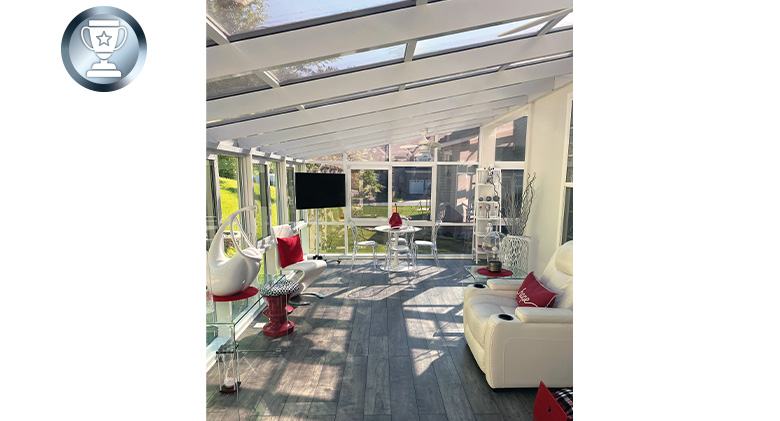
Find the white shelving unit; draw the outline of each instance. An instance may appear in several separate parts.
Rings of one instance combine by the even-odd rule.
[[[489,171],[487,168],[479,168],[477,171],[477,182],[475,190],[475,203],[474,214],[472,218],[473,225],[472,254],[475,263],[479,263],[479,259],[486,259],[486,254],[481,248],[482,240],[487,232],[488,224],[491,223],[500,230],[501,226],[500,209],[501,190],[500,181],[500,169],[493,169],[493,184],[488,183]],[[494,200],[497,196],[499,201]],[[490,200],[486,199],[490,196]]]

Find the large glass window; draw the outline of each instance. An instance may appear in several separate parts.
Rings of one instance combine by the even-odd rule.
[[[441,145],[438,151],[438,161],[443,162],[478,162],[479,136],[479,128],[471,128],[473,129],[462,130],[444,134],[437,136],[437,142]]]
[[[388,218],[388,171],[376,169],[353,169],[350,176],[351,186],[350,196],[351,198],[352,218]]]
[[[266,172],[266,164],[253,164],[253,176],[254,202],[257,207],[256,218],[256,231],[258,240],[270,234],[270,226],[269,213],[270,215],[268,192],[268,178]]]
[[[568,143],[567,160],[567,166],[564,187],[564,201],[561,243],[564,243],[573,239],[573,102],[572,105],[572,111],[570,117],[570,127]]]
[[[398,211],[401,216],[406,216],[413,220],[430,220],[430,209],[432,176],[432,171],[431,167],[393,167],[393,203],[398,205]]]
[[[319,254],[345,254],[345,224],[340,224],[336,225],[332,224],[319,224]],[[317,250],[316,245],[317,236],[316,235],[316,224],[311,223],[308,227],[309,249],[313,251]]]
[[[474,196],[474,188],[476,180],[476,173],[477,165],[439,165],[437,168],[437,186],[436,195],[438,204],[436,211],[436,217],[443,216],[443,222],[460,223],[465,223],[469,222],[469,216]]]
[[[207,167],[206,170],[207,177],[206,182],[206,241],[206,248],[208,249],[212,238],[213,238],[219,226],[218,199],[218,192],[216,182],[216,176],[214,172],[215,162],[214,160],[207,159],[206,162]]]
[[[434,140],[434,136],[429,136],[427,140],[423,140],[422,137],[409,141],[390,144],[391,150],[392,161],[397,162],[430,162],[434,160],[433,155],[433,149],[431,146]]]
[[[279,211],[278,207],[279,197],[279,191],[278,186],[280,169],[279,171],[280,164],[276,162],[269,163],[270,209],[271,225],[275,226],[279,225]]]
[[[296,209],[295,200],[295,185],[294,181],[295,173],[295,168],[289,165],[286,169],[286,184],[287,204],[287,208],[288,222],[294,222],[298,220]]]
[[[231,214],[239,209],[238,161],[238,159],[234,157],[219,155],[217,164],[219,177],[221,219],[220,224],[226,220]],[[225,252],[228,257],[234,255],[237,251],[232,242],[232,238],[229,235],[225,237]],[[238,231],[238,225],[233,228]]]
[[[527,127],[528,117],[524,116],[520,118],[500,126],[496,130],[495,155],[495,161],[525,161]]]
[[[375,162],[380,161],[387,162],[389,157],[388,144],[379,146],[358,150],[347,153],[347,160],[355,162],[366,162],[371,161]]]
[[[439,254],[470,254],[472,251],[472,240],[473,226],[452,226],[442,225],[438,231],[437,240],[437,249]]]

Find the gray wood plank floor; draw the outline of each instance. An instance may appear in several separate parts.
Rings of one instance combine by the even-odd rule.
[[[261,326],[267,319],[262,315],[239,337],[241,385],[239,395],[222,395],[217,391],[218,377],[215,366],[207,375],[207,419],[217,421],[256,420],[531,420],[536,388],[491,390],[473,358],[463,336],[462,307],[464,265],[471,264],[469,260],[441,260],[437,268],[431,260],[420,260],[416,274],[389,274],[374,269],[371,260],[359,260],[351,272],[348,259],[337,266],[334,262],[310,289],[323,293],[327,298],[304,297],[312,305],[296,307],[290,318],[295,324],[295,332],[287,337],[272,339],[262,335]]]

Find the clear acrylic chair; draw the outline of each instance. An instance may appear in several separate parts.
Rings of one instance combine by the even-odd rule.
[[[413,244],[414,231],[409,231],[408,233],[404,233],[404,236],[409,236],[408,240],[400,235],[395,244],[391,238],[387,241],[386,246],[385,267],[390,268],[391,266],[391,262],[397,253],[399,260],[403,257],[407,257],[407,267],[412,268],[414,264],[414,260],[411,247],[407,244]]]
[[[438,268],[438,257],[436,243],[437,234],[440,227],[442,223],[442,219],[438,219],[433,228],[431,241],[421,240],[416,240],[413,242],[412,251],[414,266],[416,266],[418,247],[426,247],[430,248],[434,258],[435,264]]]
[[[373,255],[374,269],[377,265],[377,253],[376,255],[377,242],[372,240],[358,241],[358,230],[356,225],[353,220],[349,219],[349,225],[353,235],[353,243],[352,264],[351,269],[353,269],[355,264],[357,249],[361,247],[371,247],[373,251]]]

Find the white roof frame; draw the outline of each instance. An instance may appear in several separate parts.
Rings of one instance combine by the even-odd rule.
[[[451,74],[461,73],[554,54],[573,50],[572,31],[564,31],[540,37],[519,40],[418,60],[294,84],[278,89],[270,89],[211,101],[207,102],[207,121],[212,121],[233,118],[251,113],[284,108],[333,98],[349,94],[424,80]]]
[[[517,68],[497,73],[493,73],[440,83],[394,93],[390,93],[307,110],[303,112],[290,113],[240,122],[207,129],[208,139],[216,141],[243,137],[249,134],[268,133],[293,127],[297,127],[347,118],[353,116],[373,113],[388,109],[402,107],[454,96],[487,90],[543,78],[572,73],[573,59],[563,59],[558,61]]]
[[[336,56],[344,53],[403,43],[413,40],[432,37],[505,22],[550,14],[572,6],[572,0],[491,0],[488,8],[484,2],[469,0],[450,0],[417,7],[413,7],[275,34],[207,48],[207,79],[260,69],[264,69]]]

